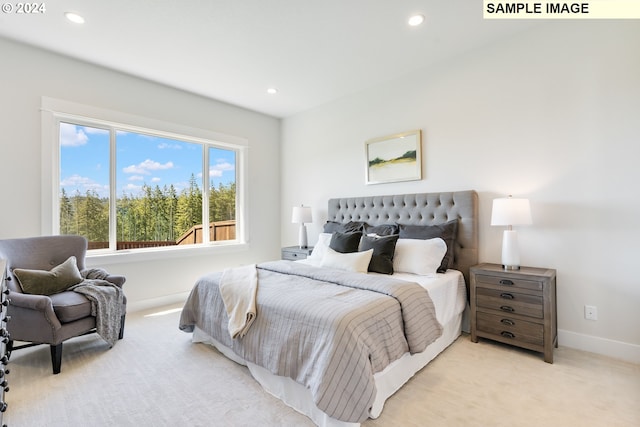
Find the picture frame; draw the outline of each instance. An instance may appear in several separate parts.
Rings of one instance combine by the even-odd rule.
[[[420,180],[422,179],[422,158],[421,153],[422,137],[420,129],[367,140],[365,144],[366,172],[365,179],[367,185],[385,183]]]

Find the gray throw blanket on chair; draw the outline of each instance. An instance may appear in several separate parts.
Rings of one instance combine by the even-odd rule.
[[[82,294],[91,301],[91,314],[96,317],[96,332],[112,347],[117,341],[119,336],[121,325],[121,318],[124,313],[123,296],[123,292],[119,287],[112,283],[104,280],[108,275],[107,271],[100,269],[91,269],[81,272],[84,280],[80,283],[68,289],[81,294]]]

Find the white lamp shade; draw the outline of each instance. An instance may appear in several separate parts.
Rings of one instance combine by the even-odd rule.
[[[529,200],[521,198],[510,198],[502,198],[494,199],[492,209],[491,225],[498,226],[523,225],[528,225],[532,224],[532,220]]]
[[[302,224],[307,223],[312,223],[312,212],[311,207],[299,206],[295,206],[297,207],[293,207],[291,223],[298,223]]]

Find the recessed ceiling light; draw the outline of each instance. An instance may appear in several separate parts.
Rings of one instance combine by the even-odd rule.
[[[81,24],[85,23],[85,19],[83,17],[76,13],[72,12],[65,12],[65,17],[70,21],[74,23]]]
[[[425,18],[424,15],[420,14],[417,14],[413,15],[409,18],[408,23],[411,26],[417,26],[423,23]]]
[[[268,94],[275,94],[279,91],[277,89],[272,87],[273,88],[268,88],[267,91]]]

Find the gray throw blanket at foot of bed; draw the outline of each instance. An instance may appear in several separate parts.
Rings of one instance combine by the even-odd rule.
[[[82,282],[68,289],[81,294],[82,294],[91,301],[91,314],[96,317],[96,333],[102,338],[112,347],[118,339],[121,326],[121,318],[124,313],[123,296],[122,290],[114,284],[105,280],[97,278],[85,278]],[[95,277],[96,275],[88,275],[87,277]]]

